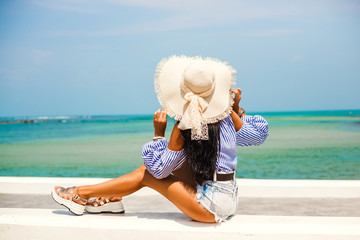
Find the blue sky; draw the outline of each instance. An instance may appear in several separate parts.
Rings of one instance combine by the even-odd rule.
[[[352,109],[360,109],[360,1],[338,0],[249,1],[235,0],[176,0],[172,1],[128,0],[58,0],[54,1],[36,0],[1,0],[0,5],[0,116],[72,115],[133,114],[152,114],[159,106],[153,88],[153,78],[156,65],[161,59],[174,55],[182,55],[212,57],[226,61],[237,70],[237,86],[243,90],[242,106],[250,112]]]

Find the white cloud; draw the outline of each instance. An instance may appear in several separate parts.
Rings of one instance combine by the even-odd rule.
[[[169,11],[195,13],[201,17],[208,16],[208,18],[219,16],[235,17],[246,18],[263,18],[296,15],[310,15],[320,13],[329,13],[343,11],[360,11],[360,1],[352,0],[294,0],[290,1],[286,0],[259,0],[255,1],[251,0],[166,0],[79,0],[59,0],[55,1],[41,0],[31,0],[32,3],[42,7],[54,9],[61,11],[76,11],[86,13],[100,13],[101,9],[112,8],[119,6],[129,6],[158,9]]]
[[[360,11],[360,1],[344,0],[274,0],[270,1],[266,0],[260,0],[256,1],[248,0],[167,0],[106,0],[102,1],[92,0],[59,0],[55,1],[33,0],[36,5],[62,11],[75,11],[83,13],[95,14],[107,14],[109,9],[113,10],[125,6],[154,9],[163,13],[168,16],[158,20],[145,19],[142,23],[134,24],[131,18],[128,19],[127,26],[102,30],[56,31],[55,34],[62,35],[97,36],[118,35],[178,30],[217,25],[233,24],[255,20],[291,20],[299,18],[304,19],[304,17],[330,15],[338,12],[351,11]],[[132,17],[136,20],[136,16]]]
[[[286,0],[259,0],[255,1],[251,0],[170,0],[118,0],[105,0],[104,2],[121,5],[144,7],[159,8],[167,9],[171,8],[175,9],[200,10],[225,10],[223,9],[232,10],[228,7],[243,8],[249,10],[257,9],[263,12],[272,11],[270,12],[278,13],[285,10],[289,13],[308,13],[314,11],[329,11],[350,10],[355,8],[356,6],[358,11],[360,6],[359,1],[353,0],[294,0],[290,1]],[[78,1],[82,2],[82,0],[75,0]]]

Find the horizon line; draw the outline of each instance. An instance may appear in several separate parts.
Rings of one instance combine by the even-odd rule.
[[[62,114],[54,115],[50,114],[48,115],[44,114],[34,115],[23,115],[5,116],[1,116],[0,114],[0,118],[25,118],[46,117],[77,117],[94,116],[92,117],[101,116],[149,116],[154,114],[152,113],[145,114],[137,113],[133,113],[131,114]],[[294,113],[317,112],[334,112],[355,111],[360,111],[360,107],[359,109],[343,109],[323,110],[294,110],[274,111],[248,111],[248,113],[268,114],[279,113],[289,113],[287,114]]]

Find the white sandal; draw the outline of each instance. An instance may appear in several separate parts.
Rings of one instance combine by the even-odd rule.
[[[123,213],[125,212],[123,204],[121,200],[113,201],[110,200],[110,198],[97,198],[93,199],[90,199],[85,207],[85,210],[90,213]]]
[[[76,194],[74,194],[75,187],[67,188],[59,187],[55,187],[51,194],[53,199],[58,203],[66,207],[69,211],[78,216],[83,215],[87,201]]]

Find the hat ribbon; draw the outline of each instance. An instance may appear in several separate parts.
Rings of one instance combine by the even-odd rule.
[[[205,111],[208,106],[208,102],[204,98],[209,96],[213,92],[214,88],[215,82],[214,82],[209,90],[199,94],[194,93],[187,87],[182,83],[181,86],[183,90],[186,94],[185,93],[184,97],[189,103],[189,107],[188,105],[189,110],[188,115],[184,115],[181,121],[182,122],[181,126],[188,126],[184,129],[191,129],[191,140],[208,140],[208,131],[207,124],[203,122],[203,117],[202,113]]]

